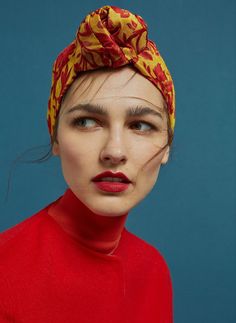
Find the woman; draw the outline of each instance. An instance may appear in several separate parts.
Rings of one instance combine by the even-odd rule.
[[[51,90],[48,107],[48,124],[53,155],[60,157],[63,174],[68,187],[64,195],[24,221],[2,233],[0,239],[0,287],[0,322],[90,322],[113,323],[130,322],[169,323],[173,321],[171,278],[167,264],[158,250],[126,229],[125,224],[129,211],[148,195],[156,182],[161,165],[167,163],[174,130],[175,114],[174,89],[170,74],[154,43],[147,39],[147,26],[141,17],[116,7],[104,6],[88,15],[79,27],[75,40],[59,55],[54,64]]]

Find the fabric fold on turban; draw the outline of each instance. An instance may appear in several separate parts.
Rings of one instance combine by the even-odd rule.
[[[54,128],[59,111],[62,99],[69,87],[78,75],[82,72],[97,69],[103,67],[117,68],[129,64],[134,66],[140,73],[154,84],[161,92],[166,103],[172,130],[174,133],[175,119],[175,92],[173,82],[169,71],[154,42],[148,39],[147,23],[138,15],[133,14],[127,10],[112,6],[104,6],[86,16],[78,28],[75,39],[59,54],[53,65],[51,89],[48,104],[47,119],[49,132],[52,140]]]

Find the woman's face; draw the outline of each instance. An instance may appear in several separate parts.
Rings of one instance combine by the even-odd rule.
[[[66,95],[61,107],[57,132],[57,141],[53,146],[53,154],[60,157],[64,177],[69,187],[73,192],[89,209],[98,214],[106,216],[118,216],[128,212],[143,199],[152,189],[157,179],[161,164],[168,162],[169,150],[169,145],[156,157],[152,158],[167,142],[168,138],[166,114],[164,110],[164,101],[161,94],[153,84],[140,74],[135,72],[131,67],[127,66],[114,70],[98,70],[84,73],[74,81]],[[125,190],[120,192],[108,192],[99,188],[92,180],[97,175],[105,171],[122,172],[132,181]],[[150,109],[154,114],[149,113],[141,115],[136,113],[145,107],[144,112]],[[97,108],[98,106],[100,111],[91,111]],[[128,115],[128,111],[134,112]]]

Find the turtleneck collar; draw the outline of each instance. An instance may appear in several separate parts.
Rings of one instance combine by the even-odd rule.
[[[96,214],[92,211],[79,199],[76,196],[70,189],[67,189],[63,196],[50,206],[48,213],[62,228],[66,232],[83,245],[96,251],[106,254],[110,254],[117,248],[125,223],[128,213],[120,216],[104,216]]]

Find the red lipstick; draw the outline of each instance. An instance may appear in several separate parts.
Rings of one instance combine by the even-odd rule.
[[[92,179],[92,180],[97,187],[98,188],[103,191],[110,192],[120,192],[126,190],[131,182],[127,176],[121,172],[114,173],[110,171],[106,171],[104,172],[99,174]]]

